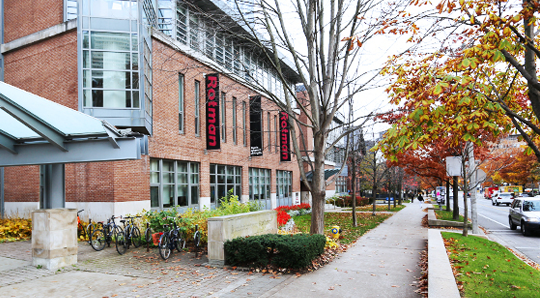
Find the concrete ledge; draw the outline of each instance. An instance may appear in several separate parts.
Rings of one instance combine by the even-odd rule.
[[[428,223],[430,227],[450,227],[463,228],[463,222],[459,222],[446,220],[441,220],[436,218],[435,211],[432,209],[428,209]],[[469,229],[472,229],[472,225],[470,222],[468,225]]]
[[[77,21],[78,20],[74,19],[48,28],[31,34],[1,45],[1,50],[2,54],[20,48],[42,41],[54,36],[61,34],[76,28],[77,26]]]
[[[264,234],[273,234],[277,233],[277,213],[273,210],[259,211],[239,214],[217,217],[208,218],[208,257],[210,265],[223,265],[225,260],[224,249],[224,242],[239,237],[252,236]]]
[[[454,297],[459,298],[460,294],[451,267],[441,234],[439,230],[429,229],[428,232],[428,297],[438,298],[442,297],[447,298]]]

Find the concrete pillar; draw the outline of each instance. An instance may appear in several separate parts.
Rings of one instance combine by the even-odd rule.
[[[47,165],[42,165],[41,167],[42,174],[43,194],[41,208],[44,209],[65,208],[65,164],[49,164]]]
[[[77,263],[77,252],[78,248],[77,239],[77,222],[76,217],[77,213],[76,209],[40,209],[32,212],[32,247],[33,265],[38,266],[40,265],[49,270],[56,270],[63,267]]]

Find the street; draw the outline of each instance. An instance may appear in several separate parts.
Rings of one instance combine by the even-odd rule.
[[[540,237],[537,233],[527,237],[522,235],[519,227],[514,231],[510,230],[508,221],[509,207],[505,205],[496,206],[492,206],[491,200],[484,199],[483,195],[478,193],[476,197],[477,199],[478,221],[479,226],[485,228],[488,233],[490,238],[510,248],[518,251],[537,263],[540,263]],[[460,191],[459,198],[460,213],[463,213],[463,197]],[[471,209],[469,199],[469,215]]]

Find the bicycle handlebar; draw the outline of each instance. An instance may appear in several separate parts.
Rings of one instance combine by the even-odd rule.
[[[80,213],[84,211],[84,209],[83,209],[82,209],[78,211],[77,214],[78,216],[79,214]]]

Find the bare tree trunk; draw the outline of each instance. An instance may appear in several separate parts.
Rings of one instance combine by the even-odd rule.
[[[324,163],[325,156],[324,155],[324,150],[315,150],[314,155],[314,174],[312,178],[312,185],[311,189],[313,201],[310,234],[324,234],[324,209],[326,193],[326,185]],[[321,134],[314,135],[314,147],[320,146],[320,148],[325,148],[326,138]]]
[[[356,161],[357,163],[356,156],[357,152],[353,152],[352,163],[352,184],[352,223],[353,227],[357,227],[357,223],[356,204],[356,194],[357,190],[356,183]]]
[[[459,209],[458,192],[459,188],[458,181],[458,176],[454,176],[453,179],[453,218],[454,220],[458,220],[459,218]]]
[[[464,181],[463,191],[464,207],[464,218],[463,233],[462,231],[463,236],[468,236],[468,206],[467,199],[468,187],[467,178],[468,174],[466,168],[466,154],[462,154],[462,172],[464,173],[463,177],[464,177],[463,181]]]
[[[374,179],[374,184],[372,188],[373,205],[372,214],[374,217],[376,214],[376,194],[377,188],[376,183],[376,179]]]
[[[450,192],[450,182],[448,179],[446,182],[446,211],[450,211],[449,192]]]

